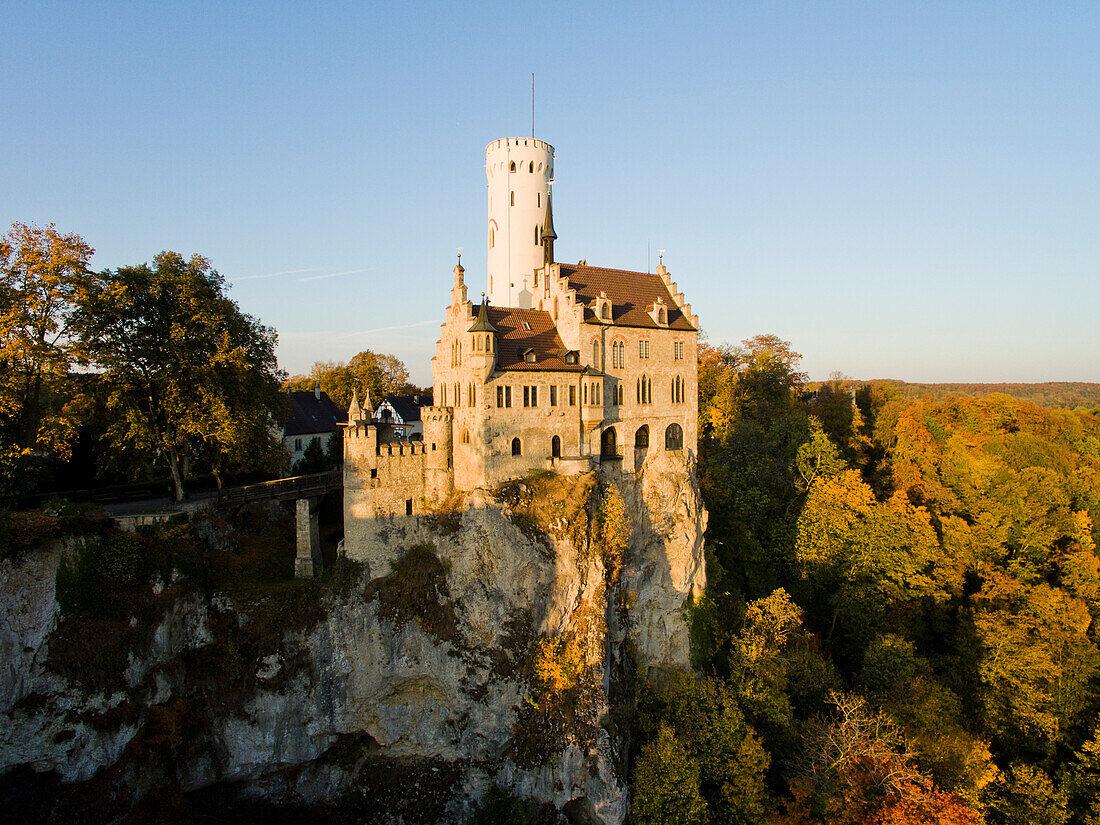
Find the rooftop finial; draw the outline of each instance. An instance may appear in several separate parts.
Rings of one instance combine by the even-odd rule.
[[[665,251],[664,249],[660,249],[658,250],[659,256],[659,263],[663,263],[663,255]]]

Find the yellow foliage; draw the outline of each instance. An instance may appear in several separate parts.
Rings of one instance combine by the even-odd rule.
[[[622,564],[622,558],[630,537],[630,525],[623,499],[615,487],[609,485],[601,498],[598,512],[599,528],[599,541],[604,563],[607,580],[612,583],[618,580]]]
[[[540,638],[535,644],[533,667],[535,679],[534,694],[541,695],[564,692],[578,686],[585,669],[585,659],[583,646],[576,633],[566,633],[561,636]]]

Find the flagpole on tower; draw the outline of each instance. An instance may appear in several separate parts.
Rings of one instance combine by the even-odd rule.
[[[535,136],[535,74],[532,72],[531,79],[531,117],[532,121],[531,130],[531,135],[533,139]]]

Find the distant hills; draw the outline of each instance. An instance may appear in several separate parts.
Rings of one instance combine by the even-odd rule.
[[[1094,409],[1100,407],[1100,383],[1082,382],[1000,383],[910,383],[895,379],[877,379],[864,381],[850,381],[851,386],[861,386],[872,384],[887,385],[894,389],[901,398],[936,398],[952,395],[983,397],[998,393],[1034,403],[1047,408],[1074,409]]]

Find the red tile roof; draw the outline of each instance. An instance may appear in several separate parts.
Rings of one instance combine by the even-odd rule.
[[[550,313],[540,310],[496,307],[488,306],[489,319],[497,330],[497,370],[534,370],[580,372],[585,368],[579,364],[569,364],[565,362],[566,349],[558,334]],[[527,363],[522,356],[527,349],[534,349],[536,356],[535,363]],[[525,322],[531,329],[525,328]]]
[[[662,328],[648,315],[648,310],[659,296],[668,308],[668,329],[693,330],[693,326],[676,305],[668,289],[659,275],[581,265],[570,265],[562,263],[560,267],[561,274],[568,278],[570,288],[576,291],[578,301],[587,305],[604,292],[612,303],[612,321],[614,325],[651,328]],[[597,320],[589,309],[586,313],[586,319]]]

